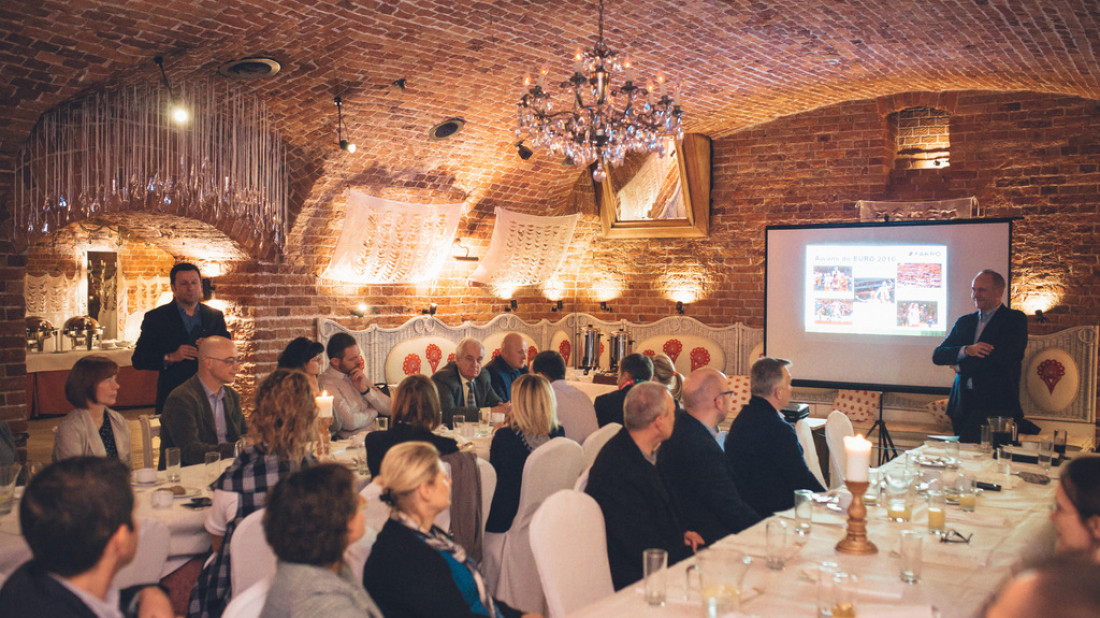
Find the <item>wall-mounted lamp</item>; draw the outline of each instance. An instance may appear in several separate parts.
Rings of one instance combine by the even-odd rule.
[[[676,304],[676,310],[677,314],[681,315],[685,314],[683,301],[677,301]]]
[[[510,299],[507,306],[505,307],[505,311],[508,312],[515,311],[518,307],[518,302],[514,299]]]
[[[368,311],[368,306],[364,303],[359,303],[358,305],[350,310],[351,315],[357,317],[365,317]]]
[[[342,120],[342,100],[340,96],[334,96],[334,102],[338,111],[338,144],[340,149],[353,154],[357,149],[355,144],[346,139],[344,135],[346,128]]]
[[[1044,314],[1043,310],[1037,309],[1034,314],[1035,321],[1039,323],[1045,323],[1049,320]]]
[[[461,243],[457,238],[452,242],[453,253],[452,258],[458,261],[477,262],[479,258],[470,255],[470,249],[461,244]],[[464,252],[459,256],[459,251]]]
[[[601,310],[608,312],[610,312],[614,309],[609,305],[607,301],[601,301],[599,306]]]
[[[436,315],[437,309],[438,308],[435,302],[430,303],[428,308],[422,310],[422,314],[427,315],[432,315],[432,316]]]
[[[203,301],[209,301],[213,298],[216,287],[213,282],[212,279],[203,277],[201,280],[202,284],[202,295]]]
[[[162,76],[162,80],[169,93],[170,101],[170,112],[172,120],[179,125],[183,125],[188,123],[190,119],[190,111],[181,103],[177,101],[172,88],[167,77],[163,64],[163,57],[158,55],[154,57],[154,62],[158,67]]]
[[[528,147],[523,144],[523,140],[521,140],[515,144],[519,157],[523,160],[529,160],[534,153],[532,149]]]
[[[551,312],[556,312],[563,311],[563,300],[559,300],[552,304]]]

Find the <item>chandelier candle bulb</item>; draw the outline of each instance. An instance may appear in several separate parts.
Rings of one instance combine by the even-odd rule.
[[[574,62],[575,74],[582,74],[583,70],[583,50],[579,47],[575,49]]]
[[[844,442],[847,459],[846,474],[847,480],[859,482],[868,482],[871,445],[861,434],[857,435],[844,437]]]

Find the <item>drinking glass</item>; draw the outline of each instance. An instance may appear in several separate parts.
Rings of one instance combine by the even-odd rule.
[[[947,459],[946,466],[947,468],[953,470],[957,470],[959,466],[959,451],[960,447],[958,442],[952,441],[944,444]]]
[[[966,475],[960,474],[956,480],[956,489],[958,493],[959,506],[962,511],[969,512],[974,512],[976,505],[976,489],[974,483],[974,479]]]
[[[390,423],[390,418],[388,417],[379,415],[376,419],[377,427],[379,431],[388,431]]]
[[[743,580],[753,561],[739,550],[729,548],[710,548],[697,555],[696,563],[700,581],[700,592],[705,617],[710,618],[718,618],[739,611]]]
[[[1051,469],[1051,463],[1054,452],[1054,446],[1053,439],[1043,439],[1039,442],[1038,461],[1044,472],[1044,473],[1049,474]]]
[[[828,618],[833,616],[833,610],[835,605],[834,596],[833,578],[839,572],[839,564],[833,561],[823,561],[817,565],[817,610],[819,618]]]
[[[667,583],[666,579],[667,551],[663,549],[646,549],[643,553],[643,560],[645,591],[645,601],[652,606],[663,606],[666,601]]]
[[[992,430],[991,426],[987,424],[983,424],[980,428],[981,431],[980,444],[981,451],[986,454],[993,454],[992,441]]]
[[[877,468],[870,468],[868,472],[868,478],[869,484],[864,496],[864,504],[868,507],[873,507],[878,505],[881,491],[881,471]]]
[[[217,452],[208,452],[204,454],[204,470],[207,483],[213,483],[217,478],[220,472],[220,454]]]
[[[175,447],[165,449],[167,477],[169,483],[178,483],[181,479],[181,469],[180,448]]]
[[[946,530],[946,496],[943,491],[935,490],[930,490],[926,492],[928,505],[928,531],[932,534],[940,535]]]
[[[887,472],[885,476],[885,494],[884,498],[888,519],[897,522],[908,522],[911,518],[912,507],[911,503],[910,478],[908,474],[903,472]]]
[[[479,409],[478,426],[478,436],[486,436],[490,434],[490,420],[491,408],[487,407],[483,407]]]
[[[794,514],[796,530],[797,534],[801,536],[809,535],[811,531],[812,518],[813,512],[813,492],[810,490],[801,489],[794,491]]]
[[[833,602],[831,617],[836,618],[855,618],[856,614],[855,600],[857,595],[858,579],[855,575],[842,572],[834,573],[832,578]]]
[[[1054,450],[1058,455],[1060,459],[1065,459],[1066,447],[1069,432],[1061,430],[1055,430],[1053,436],[1053,446]]]
[[[460,436],[463,435],[465,422],[465,415],[454,415],[452,418],[452,426],[454,435]]]
[[[12,511],[14,504],[14,494],[16,483],[19,477],[22,467],[20,463],[12,463],[10,464],[0,464],[0,515],[8,514]]]
[[[769,569],[780,570],[784,568],[787,556],[787,545],[788,541],[787,532],[787,524],[782,519],[774,518],[768,521],[766,525],[766,563]]]
[[[901,580],[907,583],[917,583],[920,578],[922,559],[922,549],[924,534],[915,530],[905,530],[901,532],[900,545],[900,574]]]

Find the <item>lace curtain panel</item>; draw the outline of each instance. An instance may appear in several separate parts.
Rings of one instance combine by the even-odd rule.
[[[85,277],[78,275],[68,277],[62,274],[50,274],[39,276],[26,275],[24,293],[26,304],[26,315],[42,317],[48,320],[57,328],[62,328],[67,319],[76,316],[87,315],[87,286]]]
[[[972,197],[946,200],[909,202],[879,201],[860,200],[855,203],[859,210],[861,221],[881,221],[888,216],[890,220],[898,221],[905,220],[919,220],[962,219],[980,216],[977,199]]]
[[[347,215],[330,264],[323,277],[356,284],[413,284],[429,281],[435,278],[449,253],[462,211],[462,204],[432,205],[400,202],[374,197],[353,189],[349,192]]]
[[[506,298],[516,287],[541,284],[551,278],[560,268],[572,239],[579,214],[553,217],[519,214],[496,207],[496,221],[487,254],[480,262],[478,267],[470,277],[470,281],[487,284],[497,288]]]

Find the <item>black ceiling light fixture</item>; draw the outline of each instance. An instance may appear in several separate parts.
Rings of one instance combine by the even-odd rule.
[[[530,159],[533,154],[533,150],[530,148],[524,145],[523,140],[521,140],[515,144],[519,156],[522,160],[526,160]]]
[[[281,70],[281,63],[271,58],[255,56],[237,59],[226,62],[219,66],[218,73],[229,79],[239,81],[250,81],[273,76]]]
[[[338,144],[340,149],[353,154],[356,150],[356,145],[345,138],[346,127],[344,125],[342,118],[342,98],[338,95],[333,98],[338,111]]]
[[[164,68],[164,58],[159,55],[154,57],[154,62],[158,67],[162,77],[162,81],[169,93],[170,103],[170,114],[173,121],[179,125],[186,125],[190,120],[190,111],[181,103],[176,98]]]
[[[452,117],[432,127],[428,133],[430,139],[437,140],[441,140],[446,139],[460,132],[465,127],[465,120],[458,117]]]

